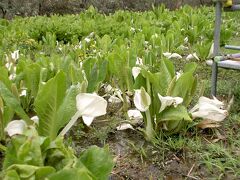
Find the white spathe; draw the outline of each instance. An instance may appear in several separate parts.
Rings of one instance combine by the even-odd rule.
[[[162,54],[169,59],[182,59],[182,56],[177,53],[172,53],[166,52]]]
[[[83,118],[84,123],[88,126],[91,125],[92,122],[94,118],[95,117],[99,116],[104,115],[106,114],[107,102],[105,99],[95,94],[83,93],[81,93],[76,96],[76,104],[78,112]]]
[[[139,57],[137,57],[136,60],[136,65],[143,65],[143,59]]]
[[[134,130],[133,126],[131,124],[127,123],[124,123],[120,125],[115,128],[119,131],[122,130],[130,129]]]
[[[104,115],[106,114],[107,102],[105,99],[95,94],[85,93],[81,93],[76,96],[76,102],[77,112],[74,114],[69,122],[59,134],[59,136],[64,136],[75,123],[78,119],[80,117],[82,117],[84,123],[88,126],[90,126],[93,121],[95,117],[99,116]]]
[[[87,116],[82,116],[82,117],[84,124],[87,124],[85,125],[90,126],[93,121],[95,117]]]
[[[135,109],[136,110],[128,110],[127,115],[128,113],[128,117],[130,118],[130,120],[140,119],[144,118],[143,117],[140,111]]]
[[[205,97],[200,97],[198,104],[190,111],[194,119],[195,118],[201,118],[214,121],[219,122],[223,121],[227,116],[228,115],[228,111],[223,109],[223,103],[215,98],[214,99],[210,99]]]
[[[174,53],[170,55],[169,58],[170,59],[182,59],[182,56],[177,53]]]
[[[161,106],[159,112],[159,113],[163,111],[166,107],[173,105],[175,107],[176,107],[183,102],[183,98],[179,97],[175,97],[167,96],[164,97],[159,94],[158,93],[159,100],[160,98]]]
[[[39,125],[39,117],[38,116],[34,116],[30,118],[35,124]]]
[[[11,58],[16,61],[18,58],[19,60],[19,50],[17,50],[12,53],[11,54]]]
[[[176,71],[176,80],[178,80],[181,76],[183,73],[182,71],[178,71],[177,73]]]
[[[214,99],[211,99],[203,96],[201,97],[200,97],[198,102],[190,111],[190,113],[194,112],[201,107],[201,108],[205,106],[206,105],[210,105],[208,104],[215,106],[220,109],[223,109],[224,107],[224,103],[220,101],[215,97],[212,98]]]
[[[186,58],[186,60],[192,60],[197,59],[195,60],[200,60],[196,53],[192,53],[194,54],[189,54]]]
[[[127,114],[129,118],[129,120],[130,120],[132,125],[138,125],[142,123],[143,121],[143,117],[140,111],[136,109],[131,109],[133,110],[128,110]]]
[[[132,74],[135,80],[137,78],[141,71],[141,68],[139,67],[133,67],[132,70]]]
[[[6,133],[7,131],[7,133],[11,138],[14,135],[20,134],[19,135],[23,134],[27,127],[27,125],[25,121],[23,120],[14,120],[10,122],[9,122],[4,130]]]
[[[151,103],[151,99],[149,95],[142,86],[141,89],[135,90],[134,99],[134,104],[137,109],[142,112],[145,112],[149,107]]]

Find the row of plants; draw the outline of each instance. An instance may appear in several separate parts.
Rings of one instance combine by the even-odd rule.
[[[227,111],[223,109],[223,103],[217,100],[201,97],[197,105],[190,111],[190,106],[195,95],[197,84],[197,79],[194,73],[197,67],[196,63],[192,62],[186,65],[180,73],[175,70],[173,61],[185,55],[197,53],[194,57],[201,60],[207,57],[212,43],[213,21],[212,8],[193,9],[187,6],[175,12],[169,11],[162,6],[149,11],[140,13],[136,12],[120,11],[108,16],[99,13],[92,7],[85,12],[77,15],[42,17],[16,18],[11,21],[0,20],[0,49],[0,139],[8,144],[1,144],[1,150],[6,153],[3,165],[2,177],[20,179],[59,179],[68,177],[73,179],[77,176],[87,179],[106,179],[115,164],[106,146],[104,149],[93,147],[83,152],[78,159],[75,155],[74,151],[63,143],[63,139],[78,119],[82,120],[86,126],[90,126],[95,117],[106,114],[107,100],[97,95],[101,89],[113,99],[122,101],[123,105],[121,109],[131,126],[131,121],[127,114],[129,109],[137,108],[142,114],[144,121],[144,127],[140,129],[148,141],[155,142],[160,133],[171,134],[178,133],[186,128],[196,118],[208,119],[207,124],[217,124],[227,116]],[[223,30],[223,45],[235,31],[233,25]],[[234,21],[229,17],[228,21]]]

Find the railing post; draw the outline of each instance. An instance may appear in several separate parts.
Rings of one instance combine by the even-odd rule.
[[[218,55],[219,55],[220,45],[220,40],[221,22],[222,4],[221,0],[216,2],[215,11],[215,21],[214,38],[214,44],[213,55],[214,57]],[[212,72],[211,83],[212,85],[211,90],[211,94],[214,96],[216,96],[217,90],[217,78],[218,70],[217,63],[215,62],[213,62],[212,67]]]

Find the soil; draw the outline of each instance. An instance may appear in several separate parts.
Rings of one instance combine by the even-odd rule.
[[[82,129],[82,136],[79,136],[79,132],[73,129],[73,131],[69,134],[73,137],[72,145],[78,154],[83,150],[92,145],[97,145],[101,147],[105,145],[108,145],[114,157],[115,162],[115,166],[110,176],[110,180],[153,180],[164,179],[168,180],[193,179],[216,179],[221,173],[217,170],[208,170],[207,166],[203,164],[194,152],[193,152],[186,147],[181,149],[173,150],[164,149],[164,146],[158,145],[154,145],[146,141],[143,136],[139,131],[130,129],[122,131],[112,130],[112,126],[106,131],[106,124],[102,125],[101,121],[96,121],[91,129]],[[223,179],[234,179],[234,176],[230,173],[226,172],[223,175]],[[98,133],[100,132],[105,132],[107,136],[103,142]],[[203,139],[207,139],[210,132],[203,132]],[[79,130],[79,124],[74,127]]]

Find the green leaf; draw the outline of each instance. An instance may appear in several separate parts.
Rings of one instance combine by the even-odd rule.
[[[10,91],[11,88],[11,84],[13,83],[9,80],[8,75],[8,70],[4,67],[0,67],[0,73],[1,71],[0,76],[0,81],[2,81]]]
[[[31,122],[31,120],[30,119],[21,106],[19,101],[18,100],[10,91],[4,83],[0,81],[0,95],[4,101],[6,105],[7,106],[9,107],[16,112],[18,116],[23,119],[27,121],[27,122]]]
[[[7,169],[11,166],[15,164],[26,164],[34,166],[43,166],[43,162],[40,144],[42,144],[41,143],[40,139],[36,130],[32,127],[33,128],[28,128],[26,132],[24,132],[24,135],[18,136],[13,136],[11,139],[9,146],[7,147],[6,154],[3,165],[3,169]]]
[[[37,94],[39,88],[40,76],[41,68],[38,64],[34,63],[36,64],[31,64],[25,67],[24,72],[24,81],[25,79],[27,89],[31,92],[31,94],[34,98],[38,95]]]
[[[4,178],[4,180],[20,180],[20,178],[16,170],[8,170],[5,175]]]
[[[180,77],[176,82],[174,88],[173,88],[171,96],[178,97],[182,97],[183,99],[183,104],[186,106],[188,106],[192,99],[195,92],[196,85],[197,82],[195,77],[193,77],[192,72],[187,72],[180,76]]]
[[[77,93],[76,89],[72,87],[66,93],[66,77],[64,73],[60,71],[55,77],[51,79],[44,85],[40,87],[38,94],[35,101],[35,107],[37,114],[40,118],[38,130],[40,135],[45,136],[49,136],[52,141],[57,136],[59,129],[65,125],[69,121],[71,117],[76,111],[75,98]]]
[[[98,90],[99,85],[103,80],[104,82],[107,73],[108,61],[102,61],[104,62],[99,62],[95,63],[91,69],[91,71],[88,77],[87,76],[88,82],[87,92],[91,93]]]
[[[106,180],[111,172],[114,165],[112,156],[111,156],[108,148],[107,147],[103,148],[100,148],[96,146],[92,146],[81,154],[79,159],[84,166],[99,180]]]
[[[186,107],[182,105],[178,105],[175,109],[175,107],[170,107],[166,109],[158,115],[157,120],[157,122],[164,121],[179,121],[183,120],[188,121],[192,121],[192,120],[187,111]]]
[[[48,177],[49,180],[94,180],[93,176],[92,178],[91,176],[87,170],[88,169],[80,168],[82,169],[76,168],[72,168],[70,169],[64,169]]]
[[[186,72],[189,72],[194,73],[195,72],[197,68],[197,64],[194,62],[190,63],[189,63],[184,66],[184,70],[182,71]]]
[[[13,172],[14,169],[16,173],[17,171],[18,176],[22,179],[43,179],[51,174],[55,172],[55,170],[54,168],[49,166],[41,167],[29,165],[23,164],[15,164],[11,166],[6,170],[12,172]],[[7,175],[8,177],[8,172]],[[16,177],[16,174],[15,175]]]

